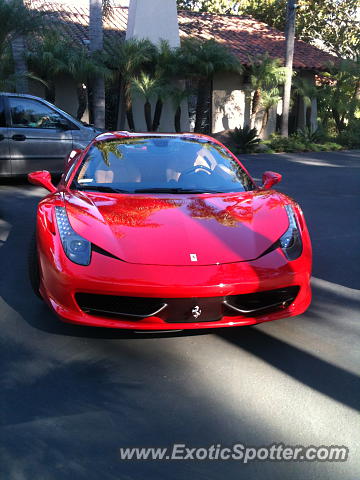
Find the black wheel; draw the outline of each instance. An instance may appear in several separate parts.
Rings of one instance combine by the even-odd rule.
[[[32,289],[34,293],[38,298],[42,299],[39,289],[40,287],[40,275],[38,258],[37,251],[36,241],[36,237],[35,232],[31,239],[29,247],[28,256],[28,269],[29,277]]]

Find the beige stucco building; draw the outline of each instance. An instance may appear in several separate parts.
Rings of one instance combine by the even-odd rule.
[[[246,72],[242,75],[223,72],[215,75],[209,90],[209,113],[208,130],[210,134],[249,124],[251,98],[252,94],[247,75],[249,56],[266,54],[273,58],[284,58],[285,46],[284,34],[268,26],[249,17],[204,14],[185,11],[176,12],[175,3],[171,0],[133,0],[127,8],[125,0],[112,7],[109,16],[104,19],[104,30],[105,38],[148,38],[156,43],[161,38],[166,38],[174,48],[178,46],[181,38],[192,37],[203,39],[212,38],[228,47],[239,58]],[[62,2],[47,2],[40,0],[33,0],[32,7],[44,10],[48,21],[55,23],[76,41],[88,45],[88,10],[86,2],[74,5],[66,0]],[[299,75],[314,83],[315,73],[324,69],[334,57],[316,47],[301,41],[295,42],[294,68]],[[75,86],[70,79],[63,76],[57,80],[55,104],[75,116],[78,104]],[[291,111],[292,129],[300,128],[305,125],[305,105],[300,97]],[[171,102],[167,102],[164,108],[159,131],[174,131],[173,120],[174,114]],[[143,111],[143,100],[134,98],[134,107],[136,130],[145,132],[146,126]],[[269,119],[262,136],[266,137],[275,131],[281,110],[281,102],[269,112]],[[191,118],[191,105],[184,104],[182,110],[182,130],[193,129]],[[315,128],[317,115],[316,100],[312,100],[311,123]],[[32,93],[43,96],[42,86],[32,82]],[[261,130],[263,112],[260,111],[255,122],[256,129]],[[84,114],[83,120],[89,121],[88,109]]]

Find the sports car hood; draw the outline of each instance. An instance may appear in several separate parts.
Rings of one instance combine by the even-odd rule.
[[[262,255],[288,228],[288,218],[283,204],[289,202],[284,195],[273,191],[253,191],[235,194],[191,195],[170,195],[138,194],[130,195],[87,192],[65,193],[65,203],[70,222],[74,230],[97,246],[124,261],[134,263],[160,265],[205,265],[253,260]]]

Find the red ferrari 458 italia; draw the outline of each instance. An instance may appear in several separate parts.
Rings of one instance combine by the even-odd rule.
[[[210,137],[196,134],[158,134],[118,132],[98,135],[84,151],[73,151],[67,160],[65,171],[57,187],[52,184],[50,175],[46,170],[29,174],[29,182],[46,187],[50,192],[38,205],[36,231],[29,258],[30,276],[35,293],[44,299],[62,320],[76,324],[137,330],[175,330],[248,325],[301,314],[308,308],[311,299],[310,278],[312,257],[310,239],[302,211],[295,201],[271,187],[282,179],[278,173],[264,172],[262,186],[258,186],[237,158],[224,146]]]

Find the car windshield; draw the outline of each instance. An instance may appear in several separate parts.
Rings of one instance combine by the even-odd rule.
[[[93,145],[84,159],[75,176],[72,187],[81,190],[121,193],[206,193],[239,192],[253,189],[255,185],[240,165],[223,147],[208,140],[194,137],[145,136],[141,137],[121,138],[97,142]]]

